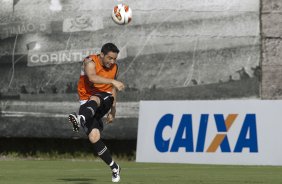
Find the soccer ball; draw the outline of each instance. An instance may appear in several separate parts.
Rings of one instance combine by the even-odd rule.
[[[113,19],[115,23],[122,25],[128,24],[132,19],[132,12],[131,8],[127,5],[123,4],[119,4],[117,5],[113,8],[112,15],[112,19]]]

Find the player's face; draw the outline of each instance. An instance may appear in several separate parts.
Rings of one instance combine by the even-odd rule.
[[[112,51],[108,52],[105,56],[102,52],[101,55],[103,66],[107,68],[111,68],[114,63],[116,62],[118,54],[114,52],[110,52]]]

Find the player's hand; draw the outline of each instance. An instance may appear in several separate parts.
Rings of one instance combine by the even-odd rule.
[[[109,113],[106,119],[106,123],[108,124],[113,122],[114,118],[114,116],[110,113]]]
[[[116,111],[115,107],[112,107],[110,112],[107,116],[106,123],[112,123],[115,117]]]
[[[119,90],[117,91],[122,91],[125,87],[125,86],[122,82],[115,80],[114,79],[112,83],[115,88]]]

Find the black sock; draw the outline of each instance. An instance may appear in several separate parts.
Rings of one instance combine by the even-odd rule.
[[[87,102],[81,106],[80,107],[79,111],[79,115],[83,115],[85,119],[84,119],[85,121],[91,118],[95,115],[96,109],[97,111],[98,106],[97,102],[93,100],[91,100]]]
[[[118,166],[113,160],[110,165],[110,167],[113,171],[114,168],[118,168]]]
[[[101,140],[100,138],[96,143],[93,144],[94,148],[95,151],[98,155],[105,163],[111,167],[111,169],[116,168],[117,168],[117,164],[114,162],[110,153],[106,146]]]

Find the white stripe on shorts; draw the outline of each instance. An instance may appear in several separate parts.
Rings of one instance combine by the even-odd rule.
[[[85,103],[89,100],[80,100],[79,103],[80,101],[80,105],[86,104]]]

